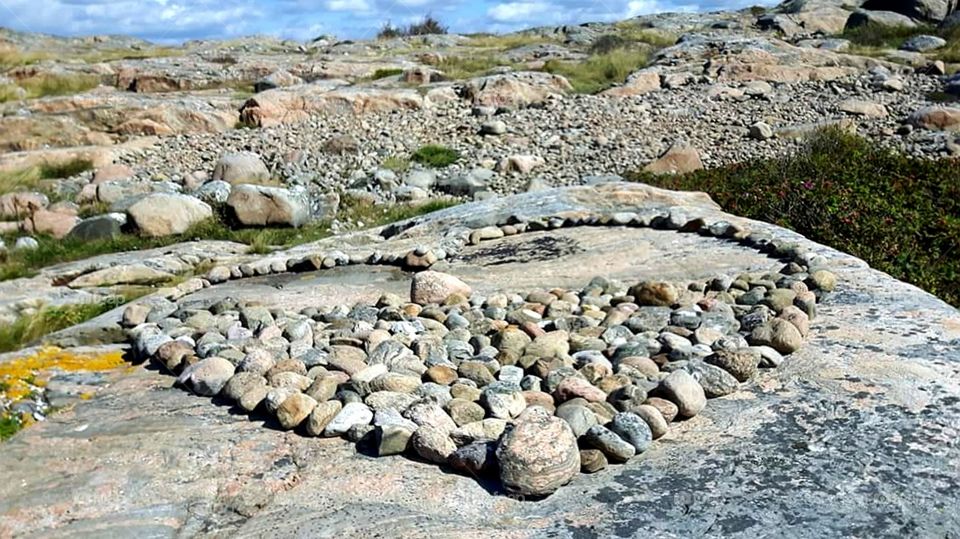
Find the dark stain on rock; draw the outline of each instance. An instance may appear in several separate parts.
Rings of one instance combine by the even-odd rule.
[[[494,266],[512,263],[526,263],[556,260],[558,258],[586,251],[574,239],[564,237],[541,236],[529,240],[517,242],[497,242],[492,246],[477,249],[471,253],[458,256],[454,261],[483,266]]]

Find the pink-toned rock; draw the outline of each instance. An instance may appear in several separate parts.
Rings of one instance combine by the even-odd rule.
[[[612,97],[628,97],[645,94],[661,88],[661,77],[659,73],[654,71],[640,71],[631,75],[623,85],[603,91],[601,95]]]
[[[530,407],[517,418],[513,428],[503,436],[495,452],[500,466],[500,480],[508,491],[527,496],[544,496],[549,495],[568,482],[580,471],[580,457],[576,438],[566,421],[550,414],[541,407]]]
[[[132,168],[128,166],[120,164],[112,164],[97,169],[94,173],[92,181],[92,184],[97,184],[108,181],[126,180],[134,176],[134,172]]]
[[[576,398],[582,398],[590,402],[602,402],[606,400],[607,396],[602,390],[593,385],[585,379],[574,376],[572,376],[563,380],[557,387],[555,391],[555,396],[558,402],[564,402]]]
[[[39,234],[46,234],[58,239],[66,235],[82,220],[74,214],[63,212],[58,212],[42,209],[35,212],[28,218],[23,221],[23,229],[28,232]]]
[[[415,90],[403,89],[336,88],[329,85],[307,84],[286,88],[280,88],[263,92],[249,99],[240,109],[240,120],[248,124],[265,127],[301,122],[313,114],[357,114],[398,110],[415,110],[423,107],[424,99]]]
[[[552,97],[561,96],[571,91],[572,87],[567,79],[561,76],[542,72],[518,72],[514,73],[494,75],[471,79],[465,83],[462,95],[476,105],[499,107],[524,107],[545,102]]]
[[[960,130],[960,108],[935,106],[929,106],[920,109],[910,115],[908,119],[909,123],[915,127],[933,130]]]
[[[48,197],[40,193],[30,192],[15,192],[0,196],[0,217],[13,218],[23,218],[28,216],[39,210],[47,207],[49,203]]]
[[[535,169],[543,166],[546,162],[542,157],[533,155],[515,155],[503,158],[496,166],[498,172],[516,172],[522,174],[527,174]]]
[[[453,294],[459,294],[469,298],[472,292],[471,287],[455,276],[435,271],[424,271],[414,275],[411,284],[411,302],[423,305],[434,303],[442,303]]]
[[[690,146],[675,144],[670,148],[655,161],[647,165],[644,170],[656,174],[680,174],[700,170],[704,168],[697,149]]]

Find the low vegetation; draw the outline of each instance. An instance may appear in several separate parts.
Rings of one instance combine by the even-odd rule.
[[[494,34],[475,34],[468,36],[471,39],[465,45],[478,48],[492,49],[500,51],[505,51],[525,46],[559,42],[557,40],[532,33],[515,33],[506,35]]]
[[[120,297],[99,303],[78,304],[44,307],[32,314],[21,317],[13,323],[0,328],[0,353],[17,350],[33,343],[45,336],[55,332],[84,322],[111,310],[133,299],[136,294],[130,296]]]
[[[93,162],[83,159],[76,159],[58,163],[46,163],[23,169],[11,171],[0,171],[0,195],[16,191],[35,190],[44,190],[44,181],[71,177],[93,168]]]
[[[410,167],[410,163],[409,159],[393,156],[389,156],[381,164],[381,168],[387,169],[399,173],[407,171]]]
[[[147,238],[131,233],[123,234],[115,238],[92,241],[81,241],[69,238],[59,239],[43,236],[36,237],[39,245],[36,249],[12,250],[0,253],[0,281],[35,275],[37,270],[59,263],[74,261],[110,253],[142,250],[163,247],[184,241],[199,240],[219,240],[236,242],[248,245],[251,253],[264,253],[277,248],[283,248],[319,240],[330,235],[329,223],[321,222],[298,228],[239,228],[228,225],[225,212],[219,210],[216,218],[196,224],[183,235],[158,238]],[[373,205],[344,195],[338,217],[339,221],[360,222],[371,227],[425,214],[454,205],[452,201],[434,201],[421,205],[409,205],[401,204],[385,206]]]
[[[814,240],[862,258],[875,268],[923,288],[955,305],[960,305],[960,196],[960,160],[922,160],[884,150],[869,141],[832,127],[811,138],[802,150],[789,157],[741,164],[673,176],[657,176],[642,172],[631,174],[633,180],[671,189],[702,191],[709,193],[726,211],[790,228]]]
[[[931,35],[940,37],[946,40],[946,46],[928,53],[931,58],[941,60],[947,63],[960,63],[960,28],[955,26],[942,28],[925,25],[920,25],[913,27],[893,27],[871,23],[859,27],[847,29],[838,37],[849,40],[852,45],[852,52],[861,55],[876,56],[889,49],[898,49],[911,38],[921,35]]]
[[[437,63],[436,67],[450,79],[456,80],[467,79],[483,75],[495,68],[505,66],[512,66],[507,60],[491,55],[472,55],[468,56],[456,56],[444,57]]]
[[[417,150],[411,157],[412,161],[434,168],[441,168],[449,166],[459,160],[460,154],[455,150],[444,146],[434,145],[426,145]]]
[[[402,74],[404,70],[399,68],[382,68],[377,70],[368,78],[374,81]]]
[[[45,347],[30,355],[3,362],[0,366],[0,401],[13,403],[25,399],[37,399],[51,376],[57,372],[86,371],[107,371],[125,365],[122,352],[118,351],[92,355],[83,355],[51,347]],[[30,413],[16,413],[10,410],[0,411],[0,441],[6,440],[36,420]],[[46,416],[53,413],[55,409],[48,407],[45,411]],[[80,399],[89,398],[89,394],[81,394]]]
[[[616,84],[623,83],[630,74],[646,66],[649,60],[649,51],[633,48],[617,48],[608,52],[593,55],[581,62],[570,62],[555,60],[548,61],[543,68],[546,72],[564,76],[578,93],[591,94],[599,92]]]
[[[36,75],[18,80],[16,84],[0,84],[0,102],[52,96],[71,95],[87,91],[97,87],[101,81],[96,75],[76,74],[52,74],[46,73]]]
[[[388,22],[383,25],[377,35],[377,39],[390,39],[402,37],[442,34],[446,34],[449,29],[431,15],[427,15],[421,20],[405,27],[401,26],[394,26],[392,23]]]

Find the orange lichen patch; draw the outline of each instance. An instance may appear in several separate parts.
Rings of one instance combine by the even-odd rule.
[[[77,354],[55,347],[44,347],[34,354],[0,364],[0,397],[14,402],[28,396],[38,387],[42,387],[53,373],[59,371],[102,371],[114,369],[125,364],[121,351],[90,355]]]

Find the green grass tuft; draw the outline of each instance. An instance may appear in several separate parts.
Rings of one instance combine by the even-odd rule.
[[[548,61],[544,67],[544,71],[563,76],[570,82],[576,92],[586,94],[593,94],[625,81],[630,74],[646,66],[649,60],[649,54],[646,50],[638,49],[627,49],[619,48],[606,53],[594,55],[581,62],[567,62],[555,60]]]
[[[16,350],[35,342],[49,334],[84,322],[111,310],[126,302],[126,298],[119,298],[115,301],[107,301],[100,303],[68,305],[45,307],[33,314],[21,317],[11,324],[0,328],[0,353]]]
[[[812,137],[801,151],[785,158],[757,161],[673,176],[658,176],[642,172],[631,173],[631,179],[670,189],[706,192],[728,212],[790,228],[812,239],[866,260],[873,267],[921,287],[954,305],[960,305],[960,183],[960,160],[922,160],[884,150],[871,142],[836,128],[830,128]]]
[[[394,156],[389,156],[381,164],[381,168],[387,169],[399,173],[406,172],[410,167],[410,160],[405,158]]]
[[[434,168],[441,168],[449,166],[459,160],[460,154],[455,150],[444,146],[434,145],[426,145],[417,150],[411,157],[412,161]]]
[[[383,79],[389,77],[396,76],[401,74],[405,71],[399,68],[384,68],[380,69],[377,69],[368,79],[374,81]]]

